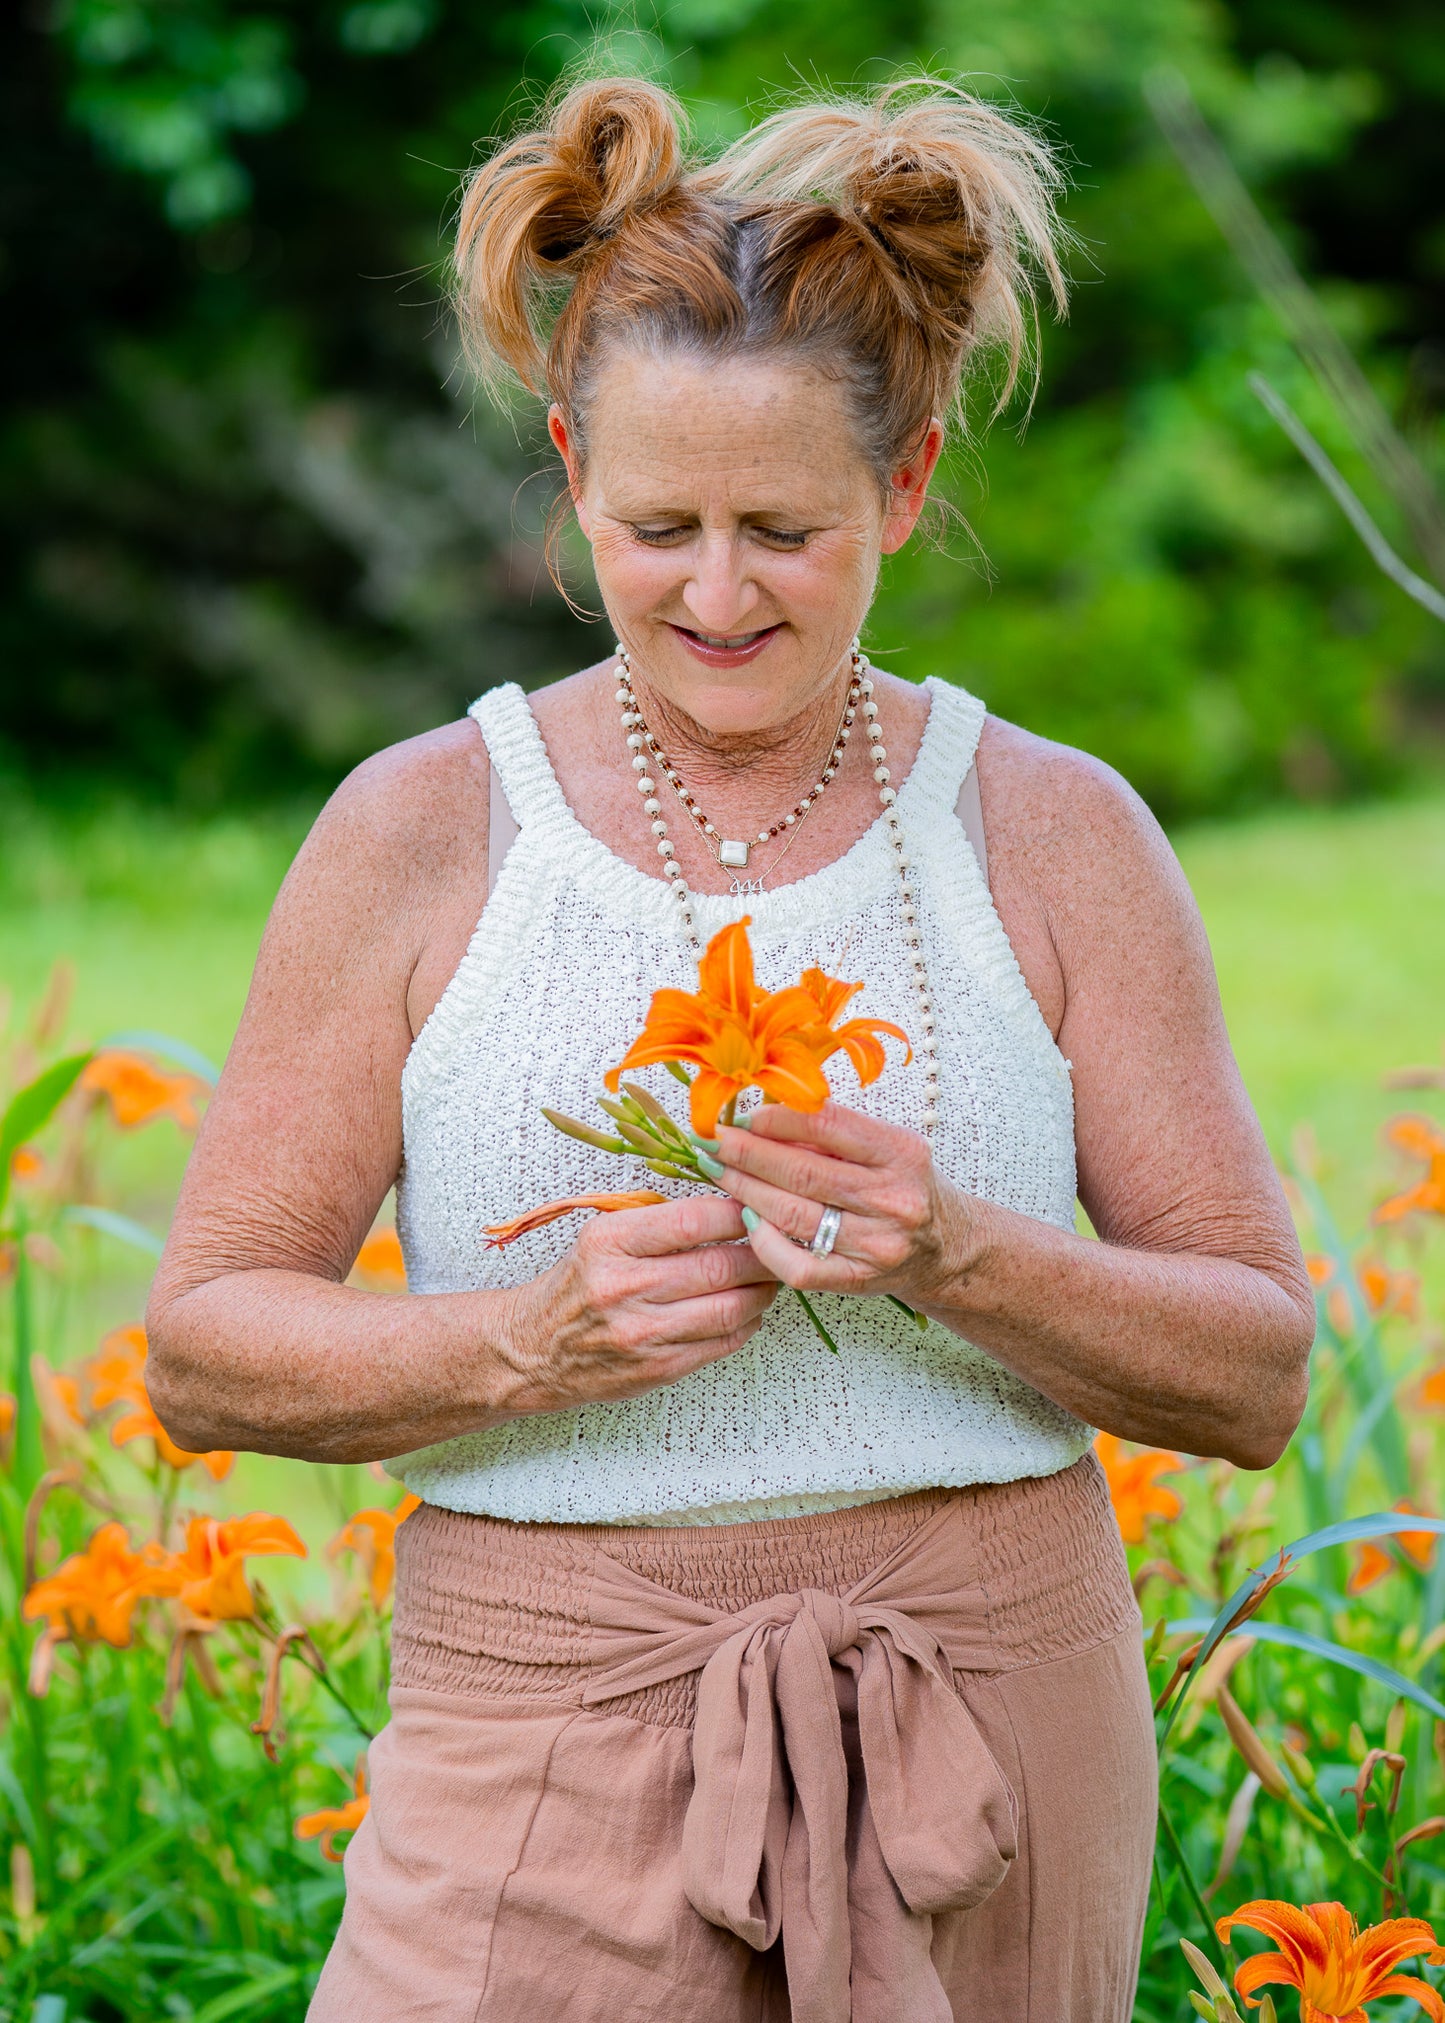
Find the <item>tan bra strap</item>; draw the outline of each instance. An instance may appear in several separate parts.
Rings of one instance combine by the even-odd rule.
[[[505,793],[497,766],[490,766],[490,790],[488,840],[487,897],[489,901],[504,861],[519,832],[519,827]]]
[[[983,821],[983,815],[976,763],[971,765],[961,787],[955,810],[958,819],[970,841],[985,884],[988,885],[988,862]]]

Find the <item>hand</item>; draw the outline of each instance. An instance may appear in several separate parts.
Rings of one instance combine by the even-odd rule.
[[[747,1129],[718,1127],[723,1187],[759,1220],[749,1233],[754,1254],[783,1283],[801,1290],[890,1295],[918,1309],[946,1304],[945,1294],[967,1273],[973,1252],[978,1203],[937,1174],[927,1142],[918,1135],[830,1102],[812,1115],[769,1104],[750,1116]],[[832,1255],[818,1259],[808,1249],[828,1204],[844,1211]]]
[[[754,1334],[777,1291],[777,1278],[751,1247],[737,1240],[746,1233],[737,1204],[718,1196],[695,1196],[661,1205],[599,1214],[584,1228],[566,1256],[550,1270],[517,1290],[517,1304],[504,1351],[514,1380],[500,1406],[507,1415],[550,1411],[629,1396],[676,1381],[690,1371],[734,1352]]]

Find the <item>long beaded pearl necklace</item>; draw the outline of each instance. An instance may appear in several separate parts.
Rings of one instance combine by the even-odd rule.
[[[904,937],[920,1008],[920,1033],[914,1049],[923,1067],[925,1088],[924,1135],[931,1139],[939,1118],[936,1023],[917,913],[917,895],[897,808],[897,792],[892,786],[870,664],[855,638],[851,649],[849,698],[829,766],[835,773],[851,731],[850,711],[862,715],[869,742],[869,756],[901,884]],[[655,758],[691,815],[696,805],[647,733],[633,692],[630,659],[620,642],[615,649],[619,667],[619,684],[615,692],[636,783],[678,908],[680,922],[694,956],[700,961],[705,950],[696,925],[692,895],[668,834],[656,780],[648,770]],[[811,805],[833,774],[825,767],[823,781],[805,800]],[[805,804],[783,821],[794,828],[808,808]],[[704,838],[711,825],[697,824]],[[719,862],[730,869],[719,851]]]
[[[632,689],[630,657],[620,642],[615,649],[624,686],[629,692],[629,703],[622,712],[627,744],[634,755],[654,759],[699,834],[722,868],[740,872],[748,868],[753,842],[722,837],[666,757],[641,712]],[[828,760],[817,782],[794,805],[790,811],[757,834],[756,843],[764,846],[781,834],[787,839],[764,873],[752,879],[734,877],[730,889],[733,896],[761,894],[764,876],[771,874],[793,843],[803,820],[826,791],[843,759],[861,697],[860,678],[854,671]],[[653,828],[660,837],[665,831],[654,817]]]

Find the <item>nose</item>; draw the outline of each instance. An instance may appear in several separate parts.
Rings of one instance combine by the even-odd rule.
[[[745,545],[724,535],[704,535],[694,547],[691,558],[693,566],[681,593],[690,624],[699,631],[720,636],[747,632],[763,622],[760,613],[761,596],[757,585],[751,578]]]

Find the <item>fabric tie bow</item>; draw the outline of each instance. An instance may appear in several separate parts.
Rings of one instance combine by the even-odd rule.
[[[958,1579],[965,1560],[959,1508],[949,1502],[842,1597],[814,1588],[776,1595],[730,1615],[676,1593],[599,1554],[591,1595],[593,1678],[583,1692],[589,1706],[700,1670],[693,1742],[694,1789],[683,1832],[683,1881],[697,1912],[763,1951],[782,1934],[794,2023],[950,2023],[952,2009],[929,1956],[934,1913],[976,1906],[998,1886],[1017,1850],[1015,1797],[953,1685],[952,1670],[991,1667],[985,1597]],[[843,1726],[855,1707],[862,1787],[851,1792]]]

